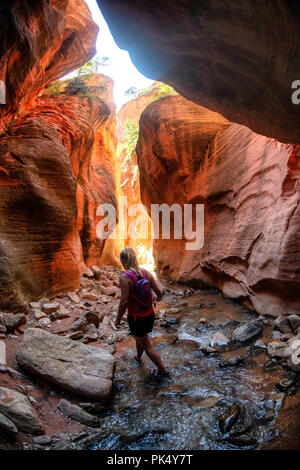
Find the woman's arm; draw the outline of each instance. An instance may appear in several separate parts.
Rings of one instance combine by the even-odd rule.
[[[120,278],[121,298],[119,305],[118,313],[117,317],[115,321],[115,326],[118,327],[122,318],[126,311],[128,304],[130,289],[129,280],[127,276],[125,275],[121,275]]]
[[[150,281],[152,289],[153,289],[157,296],[157,301],[159,301],[162,299],[163,293],[163,292],[156,281],[152,274],[147,271],[148,280]]]

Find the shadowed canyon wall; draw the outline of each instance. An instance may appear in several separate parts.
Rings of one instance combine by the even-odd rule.
[[[200,1],[188,0],[162,0],[153,2],[138,0],[98,0],[99,6],[119,47],[128,50],[135,66],[147,77],[165,82],[171,85],[183,96],[207,108],[218,112],[231,121],[244,125],[262,135],[275,138],[282,142],[293,143],[300,143],[300,106],[292,103],[292,82],[300,79],[300,31],[299,27],[300,15],[300,4],[298,0],[247,0],[239,1],[211,0]]]
[[[70,93],[66,90],[54,95],[41,93],[50,82],[82,65],[95,54],[95,44],[98,30],[85,3],[81,0],[42,1],[13,2],[1,5],[1,21],[5,26],[1,33],[2,56],[1,61],[1,77],[7,85],[7,106],[1,106],[0,169],[0,309],[15,311],[25,309],[29,301],[44,296],[50,297],[60,291],[73,289],[79,286],[81,269],[99,262],[104,243],[96,238],[96,209],[101,202],[108,202],[117,205],[116,183],[117,179],[114,156],[116,141],[115,131],[116,123],[112,94],[113,82],[102,75],[94,76],[88,84],[88,90],[86,94]]]
[[[220,115],[199,106],[179,96],[160,99],[147,107],[141,115],[139,140],[136,148],[140,170],[141,196],[149,211],[151,204],[174,204],[200,203],[205,205],[204,246],[200,251],[185,251],[186,240],[154,240],[154,252],[159,270],[177,280],[219,287],[226,296],[240,300],[261,313],[275,315],[300,312],[300,244],[299,237],[300,217],[299,192],[300,159],[299,146],[287,145],[254,133],[246,127],[231,123]]]

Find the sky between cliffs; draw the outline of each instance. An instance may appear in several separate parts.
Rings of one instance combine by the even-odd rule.
[[[85,0],[92,14],[94,20],[98,25],[100,29],[98,36],[96,45],[97,49],[97,57],[110,57],[110,64],[100,68],[99,72],[111,77],[114,81],[114,99],[118,110],[125,102],[126,102],[134,97],[124,95],[125,91],[132,87],[139,89],[147,87],[153,82],[142,75],[135,67],[132,63],[128,52],[120,49],[115,42],[102,14],[97,4],[96,0]]]

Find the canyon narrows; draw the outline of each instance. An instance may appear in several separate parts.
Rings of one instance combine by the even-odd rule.
[[[16,0],[0,5],[0,79],[6,86],[6,104],[0,104],[0,449],[108,449],[113,450],[164,449],[299,449],[300,323],[300,113],[300,107],[291,102],[291,85],[299,69],[299,6],[295,1],[255,2],[245,0],[238,5],[220,0],[194,3],[188,0],[157,2],[98,1],[118,44],[128,50],[137,68],[157,81],[116,110],[113,79],[101,73],[80,70],[96,55],[97,26],[85,0]],[[123,320],[118,330],[114,325],[121,296],[119,253],[126,245],[135,248],[139,263],[154,273],[164,291],[164,298],[157,304],[155,326],[150,338],[172,375],[161,382],[149,375],[149,358],[139,366],[134,361],[134,340]],[[171,216],[171,239],[151,239],[151,206],[163,204],[183,210],[186,204],[204,205],[204,243],[202,249],[186,250],[186,236],[172,237],[174,220]],[[97,227],[102,218],[97,209],[103,204],[111,204],[118,216],[110,229],[123,236],[101,240]],[[129,217],[130,226],[125,227],[128,206],[144,204],[138,218]],[[146,224],[146,239],[138,230]]]

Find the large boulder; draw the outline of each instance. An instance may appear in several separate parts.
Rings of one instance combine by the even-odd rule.
[[[30,328],[25,331],[22,343],[17,353],[16,357],[19,364],[27,370],[76,394],[100,400],[107,400],[111,394],[115,364],[115,360],[113,356],[99,348],[88,346],[58,335],[47,332],[40,329]]]
[[[20,393],[0,386],[0,413],[10,420],[15,425],[19,431],[34,435],[43,434],[44,431],[42,426],[36,413],[32,407],[27,397]],[[6,426],[10,423],[6,422]],[[15,432],[12,427],[12,432]]]

